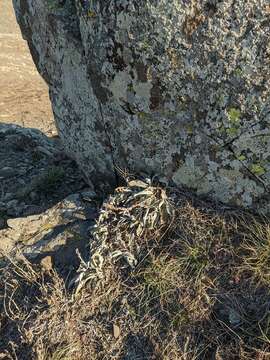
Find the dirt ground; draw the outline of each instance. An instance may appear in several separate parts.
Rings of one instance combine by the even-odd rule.
[[[48,87],[38,73],[32,60],[27,44],[22,38],[19,27],[16,22],[15,16],[12,4],[12,0],[0,0],[0,123],[14,123],[26,127],[38,128],[49,136],[55,134],[55,129],[51,107],[48,95]]]

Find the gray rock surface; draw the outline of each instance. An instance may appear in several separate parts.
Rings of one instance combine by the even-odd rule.
[[[32,214],[41,213],[70,194],[76,192],[86,186],[81,173],[72,159],[68,158],[64,152],[59,138],[49,138],[40,131],[35,129],[24,128],[16,125],[4,124],[0,124],[0,220],[0,229],[7,226],[6,221],[9,217],[28,216]]]
[[[69,265],[76,266],[78,259],[76,252],[77,247],[83,253],[89,242],[89,228],[94,224],[94,220],[97,214],[98,196],[92,189],[86,186],[81,173],[74,162],[65,155],[62,145],[58,138],[49,138],[38,130],[25,128],[19,126],[7,124],[0,124],[0,169],[8,175],[0,179],[0,262],[2,254],[7,253],[12,257],[23,254],[34,261],[38,261],[47,256],[52,259],[53,263],[69,267]]]
[[[76,265],[76,249],[80,249],[81,252],[85,252],[89,241],[90,228],[94,225],[94,220],[97,215],[96,204],[93,198],[89,199],[89,194],[77,193],[69,196],[51,208],[39,214],[32,215],[19,218],[14,218],[7,221],[8,225],[7,229],[0,230],[0,253],[7,253],[15,255],[20,253],[33,260],[42,258],[47,256],[51,256],[54,262],[63,265]]]
[[[146,172],[163,176],[179,185],[187,186],[200,194],[208,194],[221,201],[261,211],[270,212],[269,198],[270,176],[270,128],[269,101],[270,45],[269,41],[270,21],[270,6],[267,0],[199,0],[132,0],[75,0],[13,0],[17,18],[38,70],[49,85],[51,101],[58,130],[67,150],[79,164],[89,182],[106,187],[114,185],[117,181],[114,170],[116,166],[134,172]]]
[[[6,178],[13,177],[17,175],[17,170],[13,168],[9,167],[2,167],[4,168],[0,169],[0,179]]]

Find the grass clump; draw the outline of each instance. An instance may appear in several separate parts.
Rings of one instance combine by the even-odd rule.
[[[269,248],[269,221],[254,217],[251,223],[249,214],[241,214],[234,210],[228,210],[202,202],[189,195],[170,188],[166,190],[157,184],[145,181],[129,181],[126,187],[119,188],[104,202],[90,240],[90,257],[88,262],[81,259],[81,265],[72,281],[65,281],[54,270],[44,271],[38,266],[27,265],[33,270],[19,271],[25,268],[25,262],[11,263],[4,267],[1,274],[2,282],[8,285],[0,293],[1,318],[0,350],[9,356],[15,353],[19,359],[98,359],[114,359],[207,360],[212,359],[223,360],[270,359],[270,317],[269,313],[270,293],[268,272]]]
[[[261,220],[263,222],[259,222],[253,217],[245,227],[244,235],[244,239],[242,244],[241,249],[245,255],[243,259],[244,260],[241,269],[250,275],[251,277],[257,285],[263,285],[270,286],[270,223],[266,218]]]
[[[65,171],[63,167],[54,166],[45,170],[41,173],[35,177],[34,177],[32,181],[24,187],[20,189],[16,192],[16,198],[23,200],[29,199],[29,194],[33,191],[37,192],[39,196],[44,196],[46,197],[55,193],[61,185],[65,178]]]
[[[35,178],[35,183],[34,185],[36,189],[40,192],[47,194],[49,194],[53,192],[57,189],[57,187],[61,185],[62,180],[64,179],[65,173],[64,168],[55,166],[48,169],[36,179]]]

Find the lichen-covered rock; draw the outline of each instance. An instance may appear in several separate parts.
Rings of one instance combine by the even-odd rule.
[[[136,172],[142,171],[163,176],[177,184],[185,185],[201,194],[208,194],[222,201],[263,211],[270,211],[269,199],[270,177],[270,123],[269,106],[270,44],[269,40],[270,24],[270,6],[267,0],[117,0],[13,0],[18,21],[38,69],[50,87],[50,94],[57,126],[67,148],[77,161],[90,181],[105,185],[115,183],[115,165]]]
[[[61,201],[51,208],[42,213],[19,218],[8,219],[8,228],[0,230],[0,260],[3,253],[13,257],[17,254],[22,254],[32,259],[36,259],[51,255],[55,261],[64,264],[70,264],[78,259],[76,255],[76,248],[80,249],[81,252],[86,253],[86,248],[89,238],[89,231],[94,225],[94,220],[97,215],[97,209],[94,200],[88,197],[88,192],[73,194]]]

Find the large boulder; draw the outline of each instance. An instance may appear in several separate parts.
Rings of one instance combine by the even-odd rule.
[[[189,0],[94,0],[13,0],[17,18],[24,37],[27,41],[37,68],[48,84],[57,127],[67,149],[78,162],[89,181],[105,188],[117,183],[115,166],[138,173],[156,174],[193,189],[200,194],[208,194],[219,200],[261,211],[270,211],[269,198],[270,176],[270,122],[269,107],[270,41],[270,7],[267,0]]]

